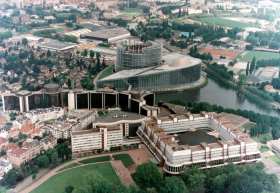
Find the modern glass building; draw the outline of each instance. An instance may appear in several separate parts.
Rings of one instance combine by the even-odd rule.
[[[115,67],[116,65],[116,71],[135,69],[150,67],[160,65],[162,62],[162,44],[156,42],[150,41],[149,41],[145,43],[138,42],[131,40],[123,40],[118,42],[117,47],[117,57]]]
[[[97,81],[97,87],[101,89],[103,85],[107,83],[113,84],[115,86],[115,90],[119,91],[130,90],[150,90],[173,89],[177,88],[179,89],[194,84],[200,80],[201,74],[201,60],[184,55],[178,54],[170,54],[162,57],[160,52],[160,60],[155,61],[162,61],[160,65],[156,65],[142,68],[138,68],[140,64],[139,65],[138,61],[134,62],[130,65],[131,69],[127,70],[127,66],[124,61],[123,66],[119,65],[115,65],[118,72],[102,79]],[[117,55],[117,60],[116,64],[124,60],[119,58],[119,55]],[[119,69],[123,69],[124,68],[126,69],[119,71]],[[136,68],[132,69],[133,65]]]

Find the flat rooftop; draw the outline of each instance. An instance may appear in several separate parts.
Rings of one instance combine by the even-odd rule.
[[[139,120],[145,118],[146,116],[141,115],[134,113],[127,112],[121,111],[112,111],[107,114],[100,117],[95,121],[98,123],[111,123],[116,122],[122,120]]]
[[[201,64],[201,60],[196,58],[193,58],[189,56],[178,54],[169,54],[164,56],[161,58],[165,61],[162,65],[145,68],[136,69],[130,70],[123,70],[121,71],[106,77],[100,80],[102,80],[121,79],[125,77],[132,77],[145,75],[161,73],[181,69],[199,64],[200,62]],[[177,66],[176,63],[180,63]]]
[[[129,34],[131,33],[127,30],[123,28],[114,28],[110,29],[103,29],[87,33],[83,34],[82,33],[82,37],[87,37],[108,39],[120,36],[127,34]]]
[[[63,42],[59,42],[53,41],[55,42],[50,42],[39,44],[40,47],[54,49],[64,50],[74,48],[78,45],[74,44],[72,44]]]

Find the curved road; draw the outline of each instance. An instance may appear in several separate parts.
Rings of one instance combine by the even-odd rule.
[[[97,86],[97,81],[102,73],[104,71],[112,65],[114,65],[112,64],[110,65],[107,66],[107,67],[97,74],[98,75],[94,78],[93,83],[95,87],[94,89],[98,89],[97,88],[96,84]]]
[[[71,161],[61,165],[56,168],[52,170],[48,173],[43,176],[27,187],[21,191],[18,192],[24,193],[28,193],[32,191],[54,175],[58,174],[57,171],[62,168],[73,163],[81,161],[87,159],[97,157],[105,156],[110,155],[110,152],[105,154],[101,154],[89,156],[81,158],[77,158]],[[125,153],[129,154],[135,163],[136,164],[140,164],[144,162],[148,162],[150,160],[147,158],[147,154],[144,149],[135,149],[131,150],[112,153],[111,154],[112,155],[121,154],[125,154]]]

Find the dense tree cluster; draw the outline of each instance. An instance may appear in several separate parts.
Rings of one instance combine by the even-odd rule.
[[[261,91],[254,87],[246,87],[246,91],[247,90],[256,95],[266,100],[271,102],[274,101],[274,98],[265,92]]]
[[[77,37],[75,36],[70,35],[60,36],[57,34],[55,29],[47,29],[45,30],[35,31],[34,34],[36,36],[47,38],[56,39],[60,41],[70,42],[75,43],[77,42]],[[52,33],[55,33],[55,35],[52,35]]]
[[[228,71],[223,69],[216,63],[211,64],[207,63],[207,67],[209,68],[220,75],[221,76],[228,80],[232,80],[232,76]]]

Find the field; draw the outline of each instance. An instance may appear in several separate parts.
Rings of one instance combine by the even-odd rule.
[[[99,80],[108,76],[112,74],[113,74],[113,69],[115,66],[116,65],[113,65],[109,66],[106,70],[105,69],[99,77]]]
[[[199,20],[206,23],[215,23],[217,25],[225,26],[233,28],[237,27],[242,28],[250,27],[254,26],[254,25],[231,20],[218,17],[209,17],[207,18],[200,18]]]
[[[83,186],[83,175],[89,171],[94,170],[100,173],[105,179],[114,184],[120,182],[120,181],[114,170],[109,162],[107,163],[93,164],[80,167],[68,170],[57,174],[53,176],[31,192],[32,193],[58,193],[64,192],[65,187],[69,185],[73,185],[75,189],[76,188]]]
[[[125,18],[133,18],[134,15],[135,17],[141,14],[142,14],[142,10],[130,8],[126,8],[128,9],[124,9],[124,10],[123,14],[122,14],[116,17]]]
[[[233,59],[234,61],[235,57],[239,54],[236,52],[230,52],[226,51],[214,50],[208,49],[204,49],[199,52],[200,53],[209,53],[209,52],[213,55],[218,55],[228,57],[230,57],[232,61]]]
[[[242,53],[241,53],[235,58],[237,58],[241,61],[248,62],[248,61],[252,61],[253,57],[256,57],[256,60],[260,60],[262,59],[266,60],[271,59],[280,58],[280,54],[278,53],[265,52],[259,51],[249,51],[242,59],[241,56]]]
[[[85,28],[90,28],[96,26],[92,24],[83,23],[85,24],[79,24],[79,25],[84,27]]]
[[[271,156],[268,156],[268,158],[275,162],[275,163],[280,164],[280,159],[275,155]]]
[[[125,154],[118,154],[113,156],[113,158],[116,160],[121,160],[126,168],[127,168],[132,165],[135,164],[131,157],[129,156],[131,155]],[[100,157],[92,158],[80,161],[80,163],[85,164],[94,163],[99,162],[110,161],[110,156],[104,156]]]
[[[59,172],[64,170],[69,169],[73,167],[79,166],[79,164],[77,163],[73,163],[71,164],[66,166],[60,169],[59,168]]]

